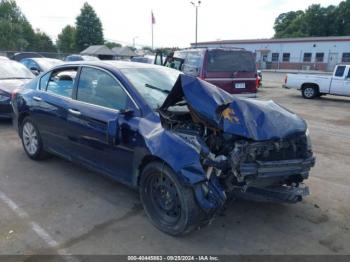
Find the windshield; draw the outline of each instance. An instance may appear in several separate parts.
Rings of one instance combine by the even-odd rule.
[[[161,106],[174,85],[178,77],[181,72],[172,69],[159,67],[161,68],[133,68],[121,69],[121,71],[128,79],[141,95],[150,106],[155,109]]]
[[[0,63],[0,79],[30,79],[34,77],[34,76],[25,66],[20,63],[13,61],[1,60]]]
[[[59,65],[63,63],[61,60],[55,59],[40,59],[40,60],[38,59],[37,61],[42,69],[43,69],[44,72],[47,71],[53,67],[57,65]]]
[[[251,52],[243,51],[216,50],[212,50],[208,52],[208,60],[207,71],[210,72],[256,72],[255,58]]]

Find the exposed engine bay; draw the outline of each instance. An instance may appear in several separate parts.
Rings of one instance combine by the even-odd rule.
[[[223,189],[226,196],[236,196],[258,201],[288,202],[293,203],[301,201],[303,197],[309,194],[308,188],[301,183],[308,178],[310,168],[315,165],[310,142],[307,134],[300,134],[281,139],[262,141],[256,141],[237,135],[226,133],[208,121],[203,120],[184,100],[165,110],[159,110],[163,127],[175,133],[198,151],[201,157],[201,162],[206,174],[208,183],[214,179]],[[217,113],[221,117],[226,117],[228,108],[222,106]]]

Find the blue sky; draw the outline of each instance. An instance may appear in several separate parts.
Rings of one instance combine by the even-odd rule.
[[[131,44],[134,38],[137,45],[151,45],[151,10],[153,10],[156,20],[154,27],[154,38],[155,46],[174,46],[185,47],[194,41],[195,25],[195,10],[188,0],[84,0],[61,0],[57,2],[46,0],[16,0],[17,3],[33,26],[45,32],[55,39],[63,27],[68,24],[74,25],[76,17],[79,13],[81,7],[85,1],[92,5],[101,19],[104,27],[105,39],[118,41],[124,44]],[[211,40],[268,38],[273,36],[273,26],[274,20],[280,13],[292,10],[306,9],[311,4],[318,3],[324,6],[331,4],[338,4],[340,0],[262,0],[258,1],[248,0],[243,1],[225,0],[203,0],[199,12],[199,24],[198,41],[206,41]]]

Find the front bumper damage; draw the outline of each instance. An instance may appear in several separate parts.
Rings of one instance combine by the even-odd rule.
[[[224,156],[218,156],[214,157],[211,153],[202,153],[203,163],[207,171],[207,182],[195,188],[197,198],[204,210],[209,213],[215,212],[223,207],[228,198],[232,197],[261,202],[290,203],[297,203],[310,194],[309,188],[302,183],[309,175],[310,170],[315,164],[315,159],[310,151],[305,158],[275,160],[263,161],[255,159],[254,161],[248,161],[250,154],[258,155],[260,150],[262,155],[268,151],[272,152],[278,148],[283,152],[283,147],[290,148],[293,143],[289,143],[285,141],[278,144],[270,142],[248,143],[243,141],[239,141],[228,157]],[[298,149],[295,146],[294,151]]]
[[[241,164],[240,168],[240,173],[239,178],[243,180],[247,177],[253,175],[257,179],[261,179],[273,177],[279,177],[288,176],[292,175],[297,174],[301,175],[303,179],[307,179],[310,170],[315,164],[315,157],[310,157],[307,159],[283,160],[279,161],[257,161],[257,163],[245,163]]]

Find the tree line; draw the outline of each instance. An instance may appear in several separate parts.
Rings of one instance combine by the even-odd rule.
[[[57,39],[56,43],[45,33],[38,30],[34,30],[30,23],[17,5],[15,0],[0,0],[0,48],[4,51],[29,51],[52,52],[74,53],[79,52],[91,45],[96,45],[105,44],[111,48],[122,45],[111,42],[106,42],[104,38],[102,24],[93,8],[86,2],[80,10],[80,14],[76,18],[75,26],[68,25],[63,28]]]
[[[310,6],[305,10],[292,11],[280,14],[275,20],[274,27],[275,33],[274,38],[306,37],[333,36],[345,36],[350,35],[350,0],[341,1],[337,6],[332,5],[324,7],[318,4],[314,4]]]

